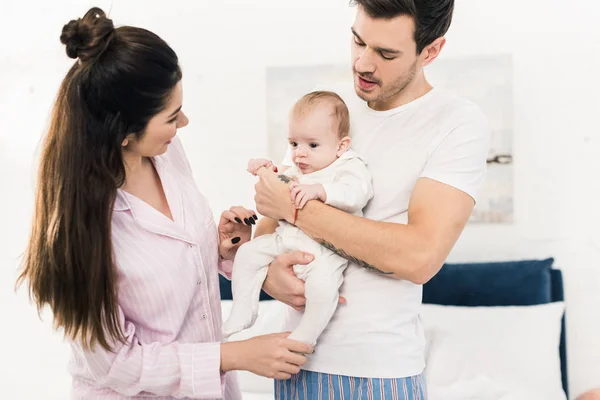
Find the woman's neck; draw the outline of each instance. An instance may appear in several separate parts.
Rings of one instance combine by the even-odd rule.
[[[125,167],[125,174],[126,172],[125,180],[121,188],[122,189],[126,190],[128,183],[137,180],[136,178],[140,176],[147,168],[151,163],[150,159],[139,155],[131,154],[130,152],[124,151],[123,154],[123,159]]]

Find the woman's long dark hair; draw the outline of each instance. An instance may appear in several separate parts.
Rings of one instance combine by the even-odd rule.
[[[176,54],[162,39],[147,30],[123,26],[115,29],[112,22],[100,8],[91,8],[82,19],[73,20],[64,26],[60,37],[68,56],[77,60],[65,77],[60,87],[41,155],[32,230],[18,285],[27,281],[31,296],[40,310],[47,305],[53,310],[55,328],[62,328],[67,337],[82,341],[85,347],[91,348],[97,343],[110,351],[113,341],[124,341],[118,315],[117,276],[111,239],[112,210],[118,189],[126,179],[121,143],[131,134],[141,137],[150,119],[164,109],[171,92],[182,77]]]

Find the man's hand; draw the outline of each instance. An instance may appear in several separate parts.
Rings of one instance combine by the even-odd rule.
[[[290,197],[290,189],[288,183],[293,181],[286,176],[281,174],[277,174],[265,168],[259,168],[257,174],[260,178],[259,182],[255,185],[255,196],[254,198],[258,212],[264,216],[271,218],[275,220],[280,220],[284,219],[289,222],[293,222],[295,213],[295,206]]]
[[[272,297],[292,307],[297,310],[303,310],[306,303],[304,282],[295,276],[293,269],[293,265],[306,265],[313,261],[314,256],[308,253],[304,253],[299,251],[286,253],[279,256],[270,264],[266,279],[263,285],[263,290]],[[347,301],[340,296],[339,304],[343,304]],[[327,266],[322,266],[322,268],[327,268]]]
[[[291,198],[295,205],[297,209],[302,209],[306,204],[310,200],[320,200],[325,203],[326,199],[326,193],[322,184],[301,184],[294,182],[290,182],[290,192]]]

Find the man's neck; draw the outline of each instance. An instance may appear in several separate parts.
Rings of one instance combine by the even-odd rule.
[[[376,111],[387,111],[407,104],[421,97],[431,91],[433,87],[432,87],[422,74],[419,78],[418,76],[403,89],[392,97],[375,102],[368,103],[368,107]]]

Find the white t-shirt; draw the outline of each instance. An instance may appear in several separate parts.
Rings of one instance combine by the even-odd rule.
[[[491,133],[487,119],[475,104],[436,88],[414,101],[391,110],[379,112],[371,109],[355,94],[352,84],[342,88],[327,88],[341,95],[349,108],[351,125],[352,148],[365,159],[372,176],[374,196],[364,209],[364,217],[374,220],[406,224],[410,196],[418,179],[424,177],[445,183],[467,193],[474,199],[484,180]],[[422,298],[422,286],[373,272],[351,263],[345,273],[344,282],[340,290],[348,303],[339,307],[318,341],[315,351],[303,368],[312,371],[357,377],[400,378],[421,374],[425,365],[424,355],[425,339],[419,315]],[[302,314],[288,307],[285,330],[293,330]],[[283,165],[292,165],[289,152]]]

